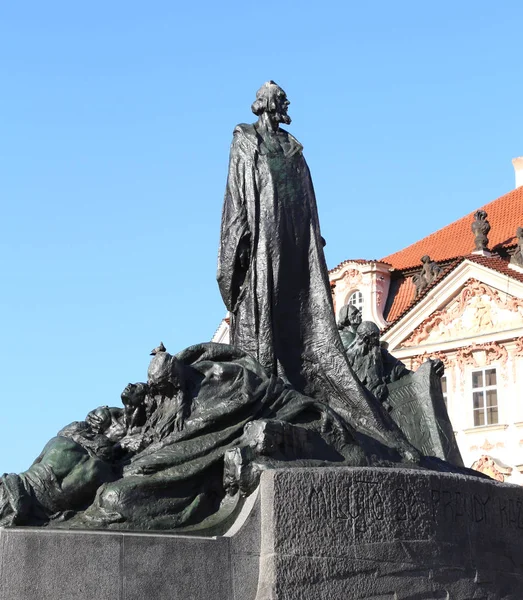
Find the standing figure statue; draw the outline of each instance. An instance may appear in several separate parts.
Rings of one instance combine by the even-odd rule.
[[[313,185],[301,144],[279,125],[292,122],[287,113],[289,103],[286,92],[271,80],[258,89],[252,111],[259,118],[255,124],[240,124],[235,128],[231,147],[228,179],[223,208],[217,278],[223,300],[230,313],[230,343],[253,355],[270,373],[280,377],[298,391],[345,411],[357,430],[380,439],[412,459],[416,454],[378,401],[367,392],[356,379],[348,363],[336,324]]]
[[[475,251],[488,250],[488,234],[491,228],[490,224],[487,219],[487,213],[483,210],[477,210],[474,214],[474,220],[471,226],[472,231],[475,237]]]

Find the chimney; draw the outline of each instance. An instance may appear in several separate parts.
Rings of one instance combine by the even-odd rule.
[[[523,186],[523,157],[517,157],[512,160],[515,172],[515,187],[518,188]]]

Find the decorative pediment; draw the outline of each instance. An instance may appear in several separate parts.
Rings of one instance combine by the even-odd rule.
[[[405,348],[422,345],[436,344],[452,340],[458,340],[491,332],[496,332],[518,328],[523,325],[523,300],[500,292],[476,279],[469,279],[455,298],[442,308],[435,311],[418,325],[409,336],[401,342],[400,346]]]

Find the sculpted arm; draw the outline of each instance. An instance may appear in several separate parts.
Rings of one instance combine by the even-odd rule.
[[[125,476],[136,475],[142,475],[151,474],[163,470],[172,466],[179,457],[179,453],[177,449],[176,444],[171,441],[168,436],[166,439],[149,446],[145,452],[141,453],[139,457],[132,461],[131,464],[124,468],[124,472]]]

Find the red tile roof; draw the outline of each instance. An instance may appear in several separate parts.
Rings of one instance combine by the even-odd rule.
[[[395,269],[401,270],[419,266],[422,255],[429,255],[433,261],[438,262],[467,255],[474,250],[474,237],[471,230],[474,211],[473,212],[407,247],[380,260],[380,262],[390,263]],[[512,191],[481,207],[488,214],[487,218],[491,226],[489,237],[489,246],[492,250],[496,247],[510,247],[516,244],[515,231],[518,226],[523,226],[523,186]]]
[[[373,259],[346,259],[337,265],[333,268],[329,270],[329,273],[332,274],[339,269],[347,264],[351,263],[364,264],[374,263],[379,262],[384,262]]]
[[[441,280],[445,278],[460,264],[466,259],[503,274],[516,280],[523,283],[523,274],[509,267],[509,262],[497,256],[488,257],[479,255],[468,255],[460,258],[451,263],[441,275],[416,298],[414,298],[414,293],[415,287],[411,277],[401,277],[391,283],[391,289],[389,293],[389,299],[393,300],[384,316],[389,323],[383,331],[387,330],[409,312],[440,283]]]
[[[444,278],[463,260],[456,260],[447,267],[419,296],[415,298],[415,288],[412,277],[401,277],[391,283],[391,287],[389,291],[388,301],[384,315],[389,324],[385,329],[388,329],[406,313],[408,312],[438,284]]]
[[[391,324],[397,320],[409,306],[413,303],[414,299],[415,287],[411,277],[399,279],[391,283],[391,287],[388,298],[393,300],[389,306],[387,306],[384,313],[384,318]]]
[[[509,262],[497,256],[488,257],[477,255],[471,255],[466,257],[469,260],[477,263],[508,276],[522,283],[523,283],[523,273],[515,270],[509,267]]]

